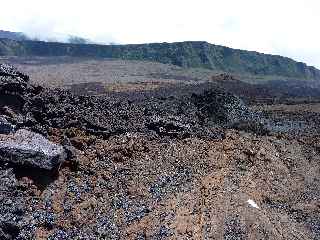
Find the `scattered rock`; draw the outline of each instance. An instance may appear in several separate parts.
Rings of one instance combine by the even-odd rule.
[[[25,208],[26,203],[24,197],[24,193],[18,189],[18,182],[14,175],[13,169],[0,169],[0,239],[16,239],[19,234],[21,226],[23,225],[23,219],[25,212]]]
[[[163,119],[158,117],[154,117],[147,125],[147,127],[151,130],[155,131],[159,136],[163,136],[180,137],[182,138],[191,136],[190,135],[191,126],[184,124],[174,119]]]
[[[235,81],[238,79],[232,75],[224,73],[221,74],[212,76],[211,79],[211,80],[216,81],[221,81],[219,82],[223,81],[221,82],[226,81]]]

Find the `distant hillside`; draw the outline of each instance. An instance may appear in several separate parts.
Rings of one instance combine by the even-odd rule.
[[[14,40],[21,41],[28,40],[28,38],[24,33],[18,32],[13,32],[0,30],[0,38],[4,38]]]
[[[20,32],[15,32],[0,30],[0,39],[8,39],[18,41],[36,41],[55,42],[67,43],[78,44],[93,44],[93,42],[89,39],[84,38],[77,36],[60,34],[55,38],[50,37],[38,38],[39,37],[33,38],[24,33]]]
[[[297,62],[289,58],[278,56],[258,53],[256,52],[233,49],[226,47],[210,44],[206,42],[190,42],[168,43],[137,44],[127,45],[117,45],[73,44],[33,41],[17,41],[5,39],[0,39],[0,55],[5,56],[64,56],[83,57],[106,58],[112,58],[134,60],[146,60],[172,64],[184,67],[194,67],[203,68],[234,73],[261,75],[265,75],[282,76],[299,79],[309,79],[320,80],[320,71],[314,67],[308,67],[305,63]]]

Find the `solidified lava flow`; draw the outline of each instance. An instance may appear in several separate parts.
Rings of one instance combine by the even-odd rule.
[[[269,114],[252,110],[240,98],[217,86],[207,83],[184,86],[173,86],[142,92],[129,92],[122,94],[79,95],[60,89],[49,89],[33,85],[29,81],[29,77],[6,65],[0,65],[0,239],[320,239],[320,144],[319,113],[295,114],[276,112]]]

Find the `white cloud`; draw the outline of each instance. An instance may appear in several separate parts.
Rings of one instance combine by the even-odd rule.
[[[304,61],[311,65],[315,65],[320,68],[320,33],[317,26],[320,22],[320,0],[270,0],[266,1],[248,0],[226,0],[222,1],[214,0],[164,0],[160,1],[140,0],[92,0],[88,1],[74,0],[57,0],[53,1],[37,0],[12,0],[1,3],[2,12],[0,19],[0,29],[26,32],[34,36],[46,36],[53,37],[62,34],[68,34],[79,35],[97,41],[117,41],[121,43],[168,42],[191,40],[201,40],[232,47],[288,56],[300,61]]]

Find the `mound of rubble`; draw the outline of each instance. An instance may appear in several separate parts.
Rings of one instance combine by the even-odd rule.
[[[316,239],[320,237],[319,190],[320,151],[317,137],[273,134],[273,127],[257,113],[251,111],[239,98],[216,87],[209,88],[203,85],[145,93],[129,93],[125,95],[81,96],[59,89],[47,89],[29,84],[28,77],[8,65],[0,65],[0,239],[268,239]]]

